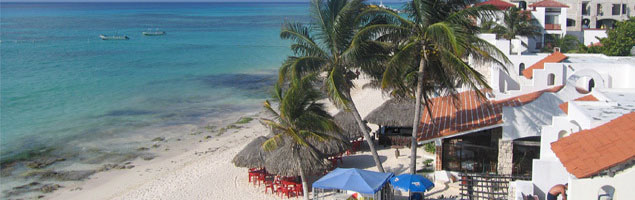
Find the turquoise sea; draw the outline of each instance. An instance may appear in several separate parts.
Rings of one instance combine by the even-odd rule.
[[[137,148],[134,138],[151,138],[165,135],[160,131],[164,127],[186,124],[201,126],[210,119],[258,111],[261,107],[263,99],[267,98],[279,65],[290,52],[288,42],[279,38],[280,27],[285,20],[308,22],[308,3],[5,3],[0,3],[0,156],[2,160],[2,177],[15,176],[17,172],[5,171],[17,166],[12,161],[50,153],[69,162],[88,162],[85,153],[100,152],[105,155],[114,155]],[[127,35],[130,40],[106,41],[99,39],[99,35]],[[148,29],[166,31],[166,35],[153,37],[140,34]],[[188,134],[190,130],[184,130],[181,134]]]
[[[306,21],[307,4],[303,3],[1,3],[1,115],[0,138],[3,158],[25,150],[63,144],[77,137],[102,137],[106,134],[121,136],[132,129],[150,125],[188,123],[223,113],[256,108],[268,94],[267,90],[272,81],[275,70],[289,53],[287,42],[279,39],[279,30],[284,20]],[[100,34],[130,36],[130,41],[105,41],[98,38]],[[141,32],[149,29],[166,31],[167,35],[151,37],[142,36]]]

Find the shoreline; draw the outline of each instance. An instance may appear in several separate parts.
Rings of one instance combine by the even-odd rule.
[[[36,198],[53,196],[54,191],[67,189],[72,186],[80,185],[85,181],[102,173],[112,171],[124,171],[137,168],[139,164],[154,160],[162,160],[174,157],[195,148],[200,143],[204,143],[240,129],[244,125],[236,123],[244,117],[256,117],[260,111],[262,99],[246,96],[247,100],[236,105],[224,106],[221,102],[211,112],[191,121],[158,121],[143,127],[128,127],[123,131],[105,131],[99,134],[88,134],[69,137],[58,142],[35,148],[31,151],[23,151],[24,156],[8,159],[2,163],[2,198],[12,199],[19,198]],[[238,73],[234,76],[246,76],[257,75],[266,80],[272,80],[275,76],[275,70],[267,68],[257,70]],[[247,91],[254,90],[264,91],[268,88],[256,89],[251,84],[247,86],[238,85]],[[258,96],[267,97],[266,92],[259,92]]]
[[[184,195],[196,199],[207,199],[217,197],[223,197],[223,199],[241,199],[247,196],[257,199],[276,199],[275,195],[265,195],[259,188],[250,186],[246,181],[245,169],[235,167],[231,162],[234,156],[249,142],[255,137],[267,135],[269,132],[267,128],[260,124],[256,118],[261,116],[262,112],[252,112],[247,115],[255,118],[242,128],[202,142],[193,141],[180,147],[173,146],[174,151],[151,160],[147,161],[138,158],[131,162],[136,166],[132,169],[116,170],[110,170],[92,175],[85,181],[73,183],[61,189],[46,196],[47,199],[163,199],[176,199]],[[351,93],[360,113],[363,117],[388,99],[380,90],[370,88],[363,89],[363,85],[370,81],[362,76],[360,79],[354,80],[356,87],[352,89]],[[332,115],[338,112],[337,108],[328,102],[326,108]],[[354,162],[362,163],[361,167],[373,170],[375,165],[359,161]],[[384,154],[394,154],[388,148]],[[403,165],[394,169],[403,169]],[[233,191],[229,195],[226,191]],[[225,121],[232,121],[230,118]],[[404,164],[408,161],[404,159]]]

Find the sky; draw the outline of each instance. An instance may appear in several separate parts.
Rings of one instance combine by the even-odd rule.
[[[308,2],[311,0],[181,0],[183,1],[177,0],[0,0],[3,2]],[[385,0],[382,2],[402,2],[406,0]],[[379,2],[379,0],[369,0],[369,2]]]

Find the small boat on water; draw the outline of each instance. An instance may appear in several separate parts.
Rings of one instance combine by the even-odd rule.
[[[165,34],[165,31],[161,31],[157,30],[153,31],[150,30],[146,31],[145,31],[141,33],[145,36],[160,36]]]
[[[121,36],[114,36],[100,35],[99,37],[103,40],[127,40],[130,38],[126,36],[125,35]]]

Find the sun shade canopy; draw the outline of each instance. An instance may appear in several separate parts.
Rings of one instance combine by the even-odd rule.
[[[357,192],[365,194],[373,194],[380,190],[385,183],[389,181],[390,178],[395,175],[392,173],[383,173],[364,170],[353,168],[337,168],[320,179],[313,183],[312,188],[329,189],[333,189],[348,190]]]

